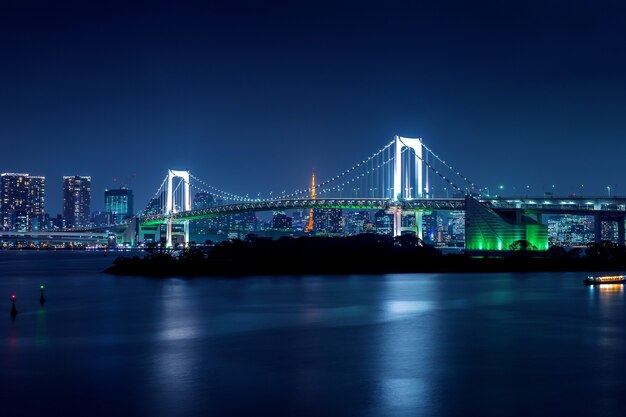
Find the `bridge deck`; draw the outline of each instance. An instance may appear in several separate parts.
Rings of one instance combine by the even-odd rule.
[[[299,198],[297,199],[287,199],[265,200],[231,204],[174,213],[170,215],[158,214],[144,216],[139,219],[142,224],[156,224],[161,223],[170,218],[177,221],[207,218],[253,211],[278,211],[298,209],[335,209],[358,210],[441,210],[452,211],[465,209],[465,198],[420,198],[397,201],[380,198]],[[478,201],[496,210],[521,210],[531,213],[573,214],[588,215],[600,212],[606,214],[612,213],[617,214],[626,213],[626,198],[584,198],[580,197],[566,198],[547,198],[543,197],[535,198],[523,197],[525,198],[483,198]]]

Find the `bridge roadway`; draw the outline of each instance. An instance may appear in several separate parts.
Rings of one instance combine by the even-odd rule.
[[[253,211],[276,211],[317,208],[322,209],[372,210],[384,210],[390,212],[424,210],[442,210],[446,211],[465,210],[465,198],[423,198],[397,201],[381,198],[301,198],[299,199],[281,199],[245,202],[218,206],[174,213],[171,218],[173,222],[214,217]],[[626,218],[626,197],[572,197],[568,198],[556,197],[523,197],[521,198],[480,198],[479,201],[497,211],[521,211],[527,214],[567,214],[594,215],[598,220],[622,219]],[[0,240],[9,240],[86,241],[91,242],[106,241],[111,233],[120,232],[131,225],[125,223],[103,227],[92,227],[36,232],[0,231]],[[170,217],[163,214],[140,216],[139,221],[142,225],[161,224],[167,221]]]
[[[244,202],[178,212],[171,215],[159,214],[146,215],[139,218],[140,223],[145,225],[162,223],[171,218],[173,222],[180,221],[207,218],[253,211],[278,211],[317,208],[322,209],[331,209],[405,211],[426,210],[442,210],[446,211],[465,210],[465,198],[420,198],[395,201],[383,198],[299,198],[297,199],[281,199]],[[609,198],[605,197],[524,197],[520,198],[479,198],[479,201],[497,211],[502,210],[521,210],[527,213],[536,214],[569,214],[592,215],[603,214],[626,215],[626,198],[622,197]]]

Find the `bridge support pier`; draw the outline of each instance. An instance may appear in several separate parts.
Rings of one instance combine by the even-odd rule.
[[[166,247],[168,248],[172,247],[172,223],[171,219],[169,219],[166,225]]]
[[[394,211],[393,214],[393,235],[394,237],[399,236],[401,235],[402,227],[402,211],[398,209],[398,210]]]
[[[393,237],[399,236],[406,230],[415,232],[416,236],[420,239],[423,239],[423,214],[421,210],[416,210],[408,213],[415,215],[415,228],[411,227],[402,227],[402,210],[398,209],[393,212],[394,225],[393,226]]]
[[[618,245],[623,246],[625,245],[625,218],[622,217],[617,219],[618,233]]]

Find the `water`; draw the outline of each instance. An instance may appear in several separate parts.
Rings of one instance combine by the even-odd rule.
[[[0,299],[4,299],[5,319],[0,313],[0,415],[23,416],[235,416],[455,416],[466,415],[489,416],[621,416],[626,406],[626,340],[624,294],[622,287],[590,288],[582,285],[582,273],[482,274],[407,274],[378,276],[306,277],[254,277],[242,279],[153,279],[99,274],[114,258],[92,253],[68,252],[0,252]],[[9,295],[15,291],[19,313],[14,321],[9,317]],[[48,302],[40,308],[38,286],[45,281]]]

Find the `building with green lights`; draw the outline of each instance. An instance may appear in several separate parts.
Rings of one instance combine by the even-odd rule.
[[[540,222],[525,215],[519,210],[504,213],[498,213],[471,197],[466,197],[466,203],[465,231],[466,237],[466,251],[507,251],[514,242],[525,239],[539,250],[546,250],[548,246],[548,227]]]
[[[111,213],[114,217],[113,222],[117,223],[122,221],[126,218],[134,216],[133,199],[133,194],[131,190],[124,188],[119,189],[105,189],[104,195],[105,203],[105,212]]]

